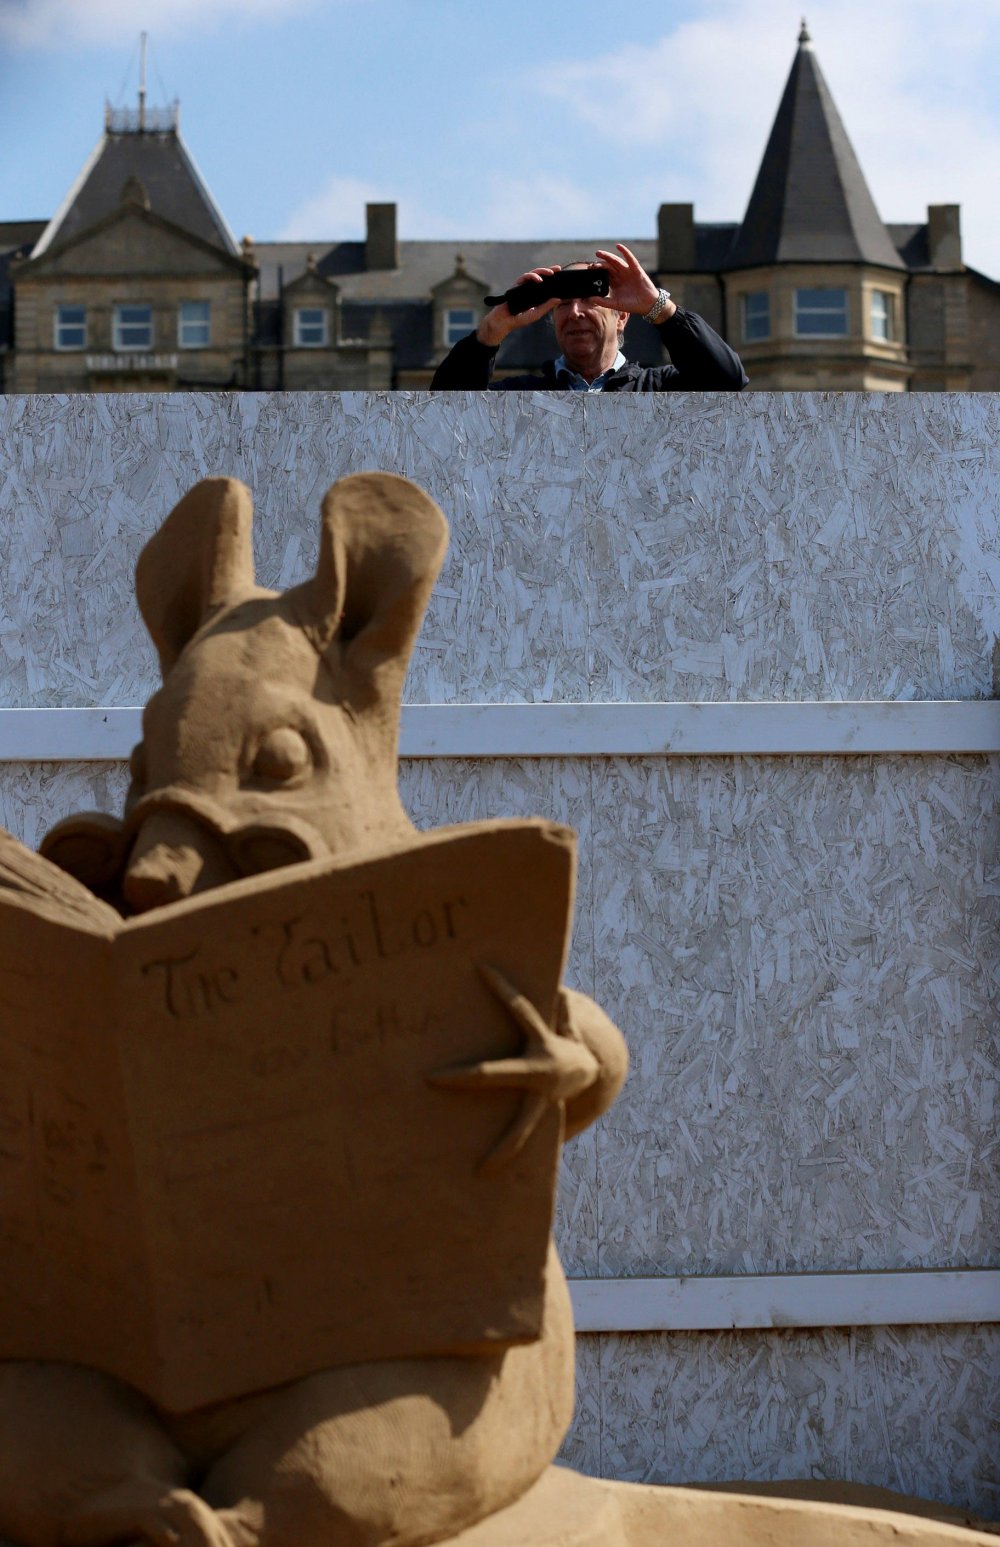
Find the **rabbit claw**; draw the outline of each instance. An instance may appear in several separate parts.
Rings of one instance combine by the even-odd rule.
[[[497,968],[482,962],[478,968],[482,980],[522,1029],[525,1039],[520,1055],[450,1066],[428,1076],[429,1083],[443,1088],[465,1090],[521,1089],[524,1093],[518,1114],[477,1168],[484,1172],[497,1172],[521,1152],[550,1106],[567,1102],[591,1085],[599,1075],[597,1059],[572,1028],[565,992],[560,990],[556,1030],[551,1029],[530,1001]]]

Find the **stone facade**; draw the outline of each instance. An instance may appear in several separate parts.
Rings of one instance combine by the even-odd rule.
[[[910,383],[912,374],[904,341],[905,277],[897,272],[859,265],[829,264],[817,272],[816,266],[789,264],[728,274],[724,281],[729,338],[740,353],[754,386],[759,389],[807,390],[826,389],[903,391]],[[846,292],[847,331],[841,338],[801,337],[796,334],[796,295],[818,289]],[[769,338],[756,343],[747,316],[748,297],[767,296],[771,325]],[[874,293],[890,297],[890,339],[883,341],[872,336]],[[686,296],[686,282],[680,279],[675,293]]]

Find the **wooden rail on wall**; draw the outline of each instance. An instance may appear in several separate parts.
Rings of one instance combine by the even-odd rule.
[[[919,1269],[900,1272],[855,1272],[686,1276],[649,1278],[570,1280],[570,1289],[577,1332],[663,1331],[954,1324],[1000,1322],[1000,1271],[987,1269]]]
[[[408,758],[463,757],[527,757],[922,754],[989,753],[1000,751],[1000,701],[846,702],[761,702],[406,705],[402,714],[400,754]],[[133,708],[0,708],[0,761],[112,761],[126,758],[141,734],[141,710]]]

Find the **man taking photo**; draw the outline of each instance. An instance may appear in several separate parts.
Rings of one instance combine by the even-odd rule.
[[[556,296],[514,314],[505,300],[486,313],[475,332],[458,342],[438,367],[431,383],[431,390],[547,390],[608,391],[739,390],[749,382],[738,356],[698,314],[680,308],[650,279],[633,253],[619,242],[616,254],[598,249],[596,264],[574,263],[567,268],[606,268],[611,279],[608,295],[566,299]],[[491,382],[496,351],[510,332],[530,325],[551,313],[560,356],[543,365],[542,374],[527,374]],[[623,332],[630,315],[637,315],[656,326],[673,363],[668,366],[644,367],[628,362],[622,350]],[[536,282],[562,271],[555,266],[536,268],[520,276],[517,285]]]

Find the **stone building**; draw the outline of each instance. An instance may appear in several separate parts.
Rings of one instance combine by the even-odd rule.
[[[5,388],[17,392],[132,391],[237,387],[248,380],[250,298],[256,270],[238,247],[179,136],[176,110],[149,114],[142,108],[136,113],[106,113],[105,133],[62,205],[28,250],[24,239],[8,261],[8,351]]]
[[[468,241],[457,254],[453,242],[399,240],[395,204],[369,204],[364,241],[236,242],[195,168],[179,131],[176,109],[149,114],[142,104],[137,112],[107,112],[104,135],[53,219],[0,223],[0,386],[7,392],[208,389],[316,390],[424,388],[449,345],[476,325],[484,296],[534,265],[564,263],[620,239],[620,232],[574,240]],[[958,205],[930,205],[925,221],[889,226],[881,220],[804,27],[743,221],[699,223],[692,204],[661,205],[654,238],[624,236],[646,267],[682,303],[700,312],[739,350],[757,389],[1000,390],[1000,284],[963,263]],[[509,337],[497,362],[501,373],[535,367],[552,352],[550,328],[545,322]],[[663,353],[655,330],[633,319],[628,352],[644,363],[658,363]]]

